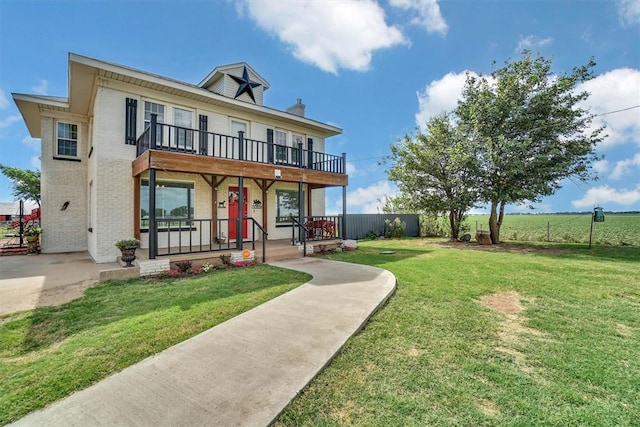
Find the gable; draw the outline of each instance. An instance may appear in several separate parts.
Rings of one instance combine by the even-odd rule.
[[[215,68],[198,86],[202,88],[226,97],[239,100],[257,105],[263,105],[264,95],[264,91],[269,88],[269,83],[265,80],[247,64],[243,62],[242,63],[232,64]]]

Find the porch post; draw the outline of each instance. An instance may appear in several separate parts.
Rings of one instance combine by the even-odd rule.
[[[298,220],[300,224],[304,224],[305,213],[303,195],[304,195],[303,190],[303,183],[298,181],[298,202],[299,216]],[[307,257],[306,256],[306,232],[299,227],[299,238],[303,245],[303,256]]]
[[[157,237],[156,214],[156,172],[155,168],[149,168],[149,175],[149,228],[148,232],[149,238],[149,259],[155,259],[157,254]],[[153,115],[152,117],[152,124],[153,122]],[[155,137],[155,132],[153,132],[153,133]],[[155,139],[151,140],[155,142]]]
[[[243,250],[243,235],[244,205],[244,200],[243,177],[239,175],[238,180],[238,191],[239,197],[238,204],[239,206],[238,211],[238,215],[236,227],[236,250]],[[242,131],[239,132],[242,133]]]
[[[244,131],[238,131],[239,145],[239,159],[241,160],[245,160],[244,151]]]
[[[347,220],[346,215],[347,217],[347,188],[345,184],[342,188],[342,198],[343,210],[342,217],[343,215],[342,222],[342,239],[347,239],[347,226],[346,224]],[[342,172],[346,174],[346,153],[342,153]]]

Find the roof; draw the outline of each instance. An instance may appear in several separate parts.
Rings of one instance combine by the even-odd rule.
[[[197,86],[203,88],[208,88],[216,81],[221,78],[230,71],[243,67],[245,67],[254,75],[255,75],[258,81],[264,88],[265,91],[270,87],[269,83],[258,73],[250,66],[245,62],[240,62],[238,63],[230,64],[217,67],[202,80]]]
[[[281,122],[307,127],[319,136],[328,137],[342,133],[342,129],[338,127],[261,105],[256,105],[214,93],[200,86],[132,68],[76,54],[69,53],[69,81],[68,98],[13,93],[13,98],[24,119],[31,136],[35,138],[41,138],[40,108],[51,109],[88,117],[99,77],[115,80],[203,102],[233,110],[243,111],[270,119],[275,119]],[[245,63],[239,63],[216,68],[200,84],[204,84],[228,67],[236,67]],[[269,84],[254,72],[267,85]]]

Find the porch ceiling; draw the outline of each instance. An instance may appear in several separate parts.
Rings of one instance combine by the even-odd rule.
[[[286,182],[300,182],[308,184],[315,188],[337,186],[345,186],[349,183],[347,175],[295,167],[271,164],[264,164],[246,161],[215,158],[190,154],[177,153],[154,150],[147,150],[132,162],[132,175],[137,176],[152,168],[165,171],[224,176],[274,180]],[[275,170],[280,170],[281,177],[277,180]]]

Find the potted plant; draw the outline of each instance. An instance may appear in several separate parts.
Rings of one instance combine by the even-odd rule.
[[[121,259],[126,263],[125,267],[133,267],[132,261],[136,259],[135,251],[138,246],[139,242],[137,239],[121,239],[114,242],[114,246],[121,250]]]
[[[28,253],[37,253],[39,238],[42,231],[40,227],[33,226],[28,228],[24,233],[27,242],[28,248]]]

